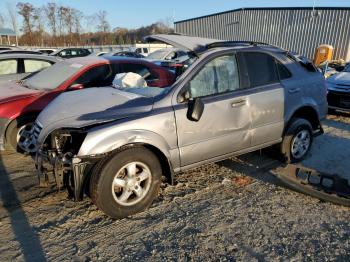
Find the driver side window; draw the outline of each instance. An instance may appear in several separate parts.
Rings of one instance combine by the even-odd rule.
[[[112,70],[110,65],[102,65],[91,68],[80,76],[74,83],[75,84],[80,84],[84,86],[85,88],[92,87],[98,87],[110,85],[112,80],[111,78],[112,74]]]
[[[201,70],[189,83],[191,96],[192,98],[209,96],[223,93],[233,91],[239,89],[239,77],[237,65],[236,60],[234,55],[226,55],[214,59],[205,65]]]

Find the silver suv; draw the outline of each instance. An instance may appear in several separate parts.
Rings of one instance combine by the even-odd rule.
[[[37,118],[34,135],[37,139],[38,151],[36,157],[36,164],[39,171],[41,184],[56,183],[58,188],[65,187],[75,200],[81,200],[84,194],[88,194],[99,208],[108,215],[114,218],[122,218],[139,212],[147,208],[157,196],[163,176],[171,184],[176,173],[201,165],[278,144],[286,161],[293,162],[301,160],[307,153],[311,146],[313,137],[323,133],[320,121],[325,118],[327,110],[326,87],[322,74],[307,60],[276,47],[260,43],[246,42],[229,42],[175,35],[158,35],[148,37],[147,41],[162,41],[182,49],[187,48],[193,61],[172,86],[163,89],[151,87],[141,88],[135,87],[123,88],[94,88],[62,94],[47,107]]]

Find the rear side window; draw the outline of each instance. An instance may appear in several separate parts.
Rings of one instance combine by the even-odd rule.
[[[26,59],[24,60],[25,72],[28,73],[35,72],[41,70],[50,66],[52,65],[48,61],[38,60]]]
[[[59,56],[63,57],[67,57],[71,54],[70,50],[64,50],[60,52],[59,55]]]
[[[243,54],[250,82],[250,87],[260,86],[269,84],[279,82],[278,74],[275,62],[275,58],[265,53],[260,53],[248,52]]]
[[[276,60],[277,72],[278,70],[279,77],[281,80],[289,78],[292,76],[289,70],[280,62]]]
[[[15,59],[8,59],[10,60],[6,60],[0,61],[0,75],[16,74],[17,72],[17,60]]]

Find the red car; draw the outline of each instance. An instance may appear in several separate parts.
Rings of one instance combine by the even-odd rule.
[[[4,150],[6,143],[19,152],[31,152],[35,151],[35,145],[29,143],[25,135],[29,135],[35,120],[39,113],[56,97],[63,92],[85,88],[92,87],[110,86],[116,74],[128,72],[133,72],[145,77],[147,84],[154,87],[165,87],[169,86],[174,82],[176,78],[174,74],[166,69],[145,60],[121,57],[94,57],[90,57],[74,58],[60,62],[18,83],[14,82],[9,82],[0,87],[0,150]]]

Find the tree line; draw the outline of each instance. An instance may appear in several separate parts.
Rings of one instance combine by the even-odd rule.
[[[167,33],[173,33],[169,19],[156,22],[148,26],[144,26],[136,29],[128,29],[123,27],[119,27],[112,29],[107,18],[108,13],[103,10],[91,15],[86,15],[78,9],[63,5],[58,4],[54,2],[50,2],[40,7],[36,7],[29,3],[25,2],[18,2],[15,6],[7,3],[7,14],[0,10],[0,28],[7,24],[20,35],[18,39],[19,45],[32,46],[64,46],[85,45],[134,44],[141,41],[143,37],[150,34]],[[18,26],[17,18],[21,16],[22,25]]]

